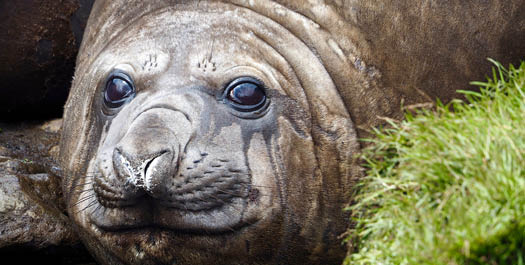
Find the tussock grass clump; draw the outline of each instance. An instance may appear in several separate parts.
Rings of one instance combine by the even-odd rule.
[[[471,83],[480,86],[480,92],[464,91],[467,101],[456,100],[446,105],[439,103],[435,110],[422,110],[415,114],[408,113],[403,122],[390,122],[389,128],[375,131],[376,136],[370,148],[364,150],[362,157],[366,162],[367,175],[357,187],[355,201],[348,209],[352,211],[353,228],[348,231],[349,253],[344,264],[486,264],[490,265],[525,264],[525,62],[518,68],[510,66],[508,70],[494,61],[493,78],[484,83],[478,82]]]

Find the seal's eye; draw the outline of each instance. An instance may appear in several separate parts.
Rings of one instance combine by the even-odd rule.
[[[134,96],[135,91],[130,77],[124,73],[120,72],[116,72],[111,74],[107,81],[104,93],[104,101],[107,106],[111,108],[117,108],[121,106]]]
[[[233,81],[227,86],[226,91],[226,98],[232,106],[235,109],[239,111],[248,112],[256,110],[264,106],[266,101],[266,96],[263,84],[259,81],[253,78],[249,77],[242,77]]]

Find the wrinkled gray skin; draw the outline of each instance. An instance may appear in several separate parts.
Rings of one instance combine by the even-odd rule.
[[[507,32],[515,33],[504,20],[523,10],[522,1],[486,1],[482,3],[419,1],[272,1],[136,1],[113,0],[95,2],[78,58],[75,78],[65,111],[60,161],[67,174],[63,186],[70,213],[84,242],[100,262],[106,264],[338,264],[346,253],[338,237],[349,224],[342,209],[349,200],[351,188],[362,172],[354,158],[360,148],[358,137],[364,137],[366,128],[381,124],[381,115],[396,118],[401,114],[400,105],[429,101],[436,97],[451,98],[454,90],[488,69],[481,63],[487,55],[498,59],[506,44],[500,41]],[[264,83],[267,98],[266,107],[254,112],[238,112],[223,95],[229,82],[248,75]],[[104,103],[103,97],[108,77],[115,70],[127,73],[134,82],[136,96],[121,107],[111,108]],[[523,18],[511,22],[523,26]]]

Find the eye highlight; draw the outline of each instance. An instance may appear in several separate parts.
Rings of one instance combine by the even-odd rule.
[[[135,96],[135,90],[132,79],[126,73],[119,71],[113,71],[109,76],[105,86],[104,95],[104,102],[107,107],[112,108],[119,108]]]
[[[264,86],[261,82],[254,78],[250,77],[240,77],[231,82],[226,88],[225,93],[225,100],[236,110],[243,112],[250,112],[255,111],[265,106],[266,100],[267,100],[265,91]]]

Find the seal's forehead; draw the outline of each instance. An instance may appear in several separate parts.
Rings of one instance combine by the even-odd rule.
[[[229,11],[225,10],[221,13],[220,9],[214,10],[205,10],[181,9],[178,5],[159,9],[148,13],[141,16],[128,23],[125,28],[115,27],[112,29],[114,34],[118,32],[118,36],[112,38],[111,42],[118,38],[119,39],[133,37],[137,40],[159,39],[172,41],[163,43],[172,46],[176,46],[186,42],[186,38],[192,38],[192,36],[198,36],[207,32],[221,33],[235,31],[239,30],[239,23],[235,21],[237,11]]]
[[[202,79],[209,85],[220,87],[237,76],[246,75],[253,76],[262,80],[273,88],[280,90],[287,94],[302,94],[302,91],[293,91],[298,87],[298,82],[286,60],[269,44],[257,36],[262,30],[267,37],[279,38],[279,36],[263,23],[252,17],[247,21],[239,11],[217,11],[201,12],[170,9],[165,9],[148,14],[131,25],[117,38],[111,40],[107,47],[107,55],[103,57],[105,68],[113,68],[117,65],[127,64],[132,65],[136,73],[149,75],[154,74],[175,75],[180,77],[170,80],[173,84],[182,86]]]
[[[251,18],[250,27],[243,23],[239,16],[239,12],[232,11],[218,12],[208,12],[171,9],[163,9],[149,14],[136,21],[122,32],[118,37],[114,38],[107,44],[108,48],[114,52],[123,52],[128,53],[132,52],[151,51],[157,49],[171,52],[172,57],[189,57],[188,50],[212,50],[215,48],[225,53],[243,52],[253,47],[250,38],[253,34],[253,27],[260,29],[265,25],[257,23],[255,18]]]

